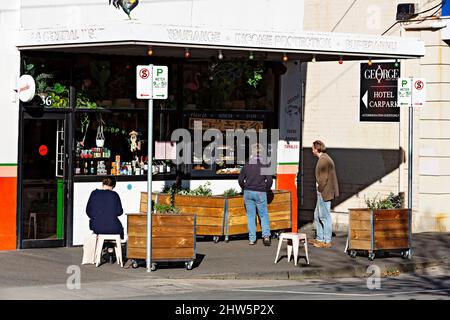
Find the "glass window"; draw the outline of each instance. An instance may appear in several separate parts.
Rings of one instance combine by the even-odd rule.
[[[70,66],[71,64],[69,59],[58,57],[51,58],[33,57],[25,57],[22,61],[24,74],[29,74],[35,79],[36,85],[36,97],[28,104],[42,106],[46,108],[69,108],[69,91],[71,70]]]
[[[214,110],[251,110],[274,111],[275,76],[272,70],[271,64],[257,61],[250,61],[246,59],[235,59],[226,61],[214,61],[183,64],[183,106],[184,110],[203,110],[207,109]]]

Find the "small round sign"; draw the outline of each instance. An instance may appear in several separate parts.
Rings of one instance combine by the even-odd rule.
[[[42,156],[46,156],[48,152],[48,147],[45,145],[41,145],[39,148],[39,154]]]
[[[24,102],[28,102],[32,100],[34,98],[35,94],[36,87],[35,80],[29,75],[23,75],[19,78],[18,85],[18,92],[20,101]]]
[[[144,68],[140,70],[139,73],[139,74],[142,79],[146,79],[148,78],[150,74],[148,69]]]
[[[414,84],[415,89],[418,90],[422,90],[424,87],[424,85],[423,81],[419,80],[417,80]]]

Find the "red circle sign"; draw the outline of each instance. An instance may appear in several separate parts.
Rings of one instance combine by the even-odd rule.
[[[422,90],[424,88],[424,84],[421,80],[417,80],[414,84],[415,89],[420,90]]]
[[[142,79],[146,79],[148,78],[150,74],[148,69],[144,68],[139,71],[139,75]]]
[[[45,145],[41,145],[39,148],[39,153],[42,157],[43,156],[47,155],[48,151],[48,147]]]

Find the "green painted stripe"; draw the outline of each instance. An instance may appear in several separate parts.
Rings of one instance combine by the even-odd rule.
[[[278,165],[297,165],[300,163],[296,162],[282,162],[278,163]]]
[[[64,197],[64,187],[63,180],[61,179],[57,179],[57,239],[63,239],[63,215],[64,209],[63,211]]]
[[[0,166],[17,166],[17,164],[9,163],[0,163]]]

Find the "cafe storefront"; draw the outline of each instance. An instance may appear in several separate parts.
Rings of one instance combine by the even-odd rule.
[[[276,189],[290,190],[293,195],[293,229],[297,229],[296,198],[300,157],[304,87],[307,80],[303,62],[316,61],[379,59],[407,59],[423,55],[423,45],[414,39],[303,32],[297,30],[282,32],[200,26],[165,25],[146,23],[141,20],[125,20],[121,17],[114,22],[76,21],[76,26],[41,27],[35,22],[21,28],[16,46],[20,53],[20,74],[32,75],[36,84],[36,95],[32,101],[19,103],[19,130],[17,164],[17,248],[65,246],[81,245],[89,230],[85,207],[91,191],[99,187],[104,176],[114,175],[118,182],[115,190],[120,194],[125,212],[139,212],[140,191],[146,191],[148,170],[153,173],[153,190],[158,191],[173,184],[178,176],[186,187],[194,188],[209,182],[214,194],[221,194],[230,187],[239,190],[237,179],[242,163],[229,164],[225,158],[210,165],[191,156],[193,164],[175,165],[175,143],[171,138],[174,130],[181,128],[193,133],[194,121],[202,121],[203,130],[216,127],[225,135],[226,129],[279,129],[279,141],[271,141],[270,153],[275,153],[277,160]],[[145,101],[136,99],[136,65],[151,64],[168,66],[169,74],[168,100],[155,100],[153,112],[153,141],[147,141],[148,108]],[[88,19],[94,9],[81,5],[74,11],[79,19]],[[27,17],[41,9],[24,6],[22,16]],[[150,160],[147,156],[149,142],[154,146]],[[144,12],[152,6],[142,6],[141,16]],[[126,219],[124,215],[122,222],[126,231]]]

